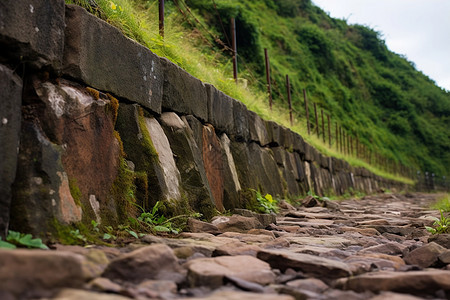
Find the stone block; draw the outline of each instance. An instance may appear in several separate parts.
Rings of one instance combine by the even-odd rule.
[[[293,149],[296,153],[297,152],[301,154],[304,154],[304,145],[305,143],[302,137],[298,134],[294,132],[293,135]]]
[[[120,150],[119,143],[114,134],[114,117],[107,100],[96,100],[78,85],[61,79],[58,84],[34,80],[23,90],[30,91],[24,94],[24,103],[40,103],[31,105],[25,105],[23,109],[27,116],[33,116],[33,118],[24,117],[22,121],[20,148],[17,171],[14,187],[14,197],[11,222],[18,230],[35,234],[45,232],[58,233],[51,220],[64,224],[80,222],[83,214],[87,213],[88,218],[97,218],[91,208],[91,203],[100,203],[98,210],[108,216],[108,220],[114,222],[117,215],[115,198],[111,196],[110,192],[118,174]],[[78,197],[72,196],[71,188],[78,187]],[[39,106],[45,106],[47,110],[41,110]]]
[[[38,68],[49,66],[56,70],[60,69],[63,54],[64,42],[64,29],[65,25],[64,16],[65,2],[62,0],[32,0],[26,1],[4,0],[0,2],[0,46],[2,53],[1,61],[17,64],[19,62],[27,62]]]
[[[223,171],[222,173],[224,177],[224,187],[223,204],[226,209],[232,209],[239,206],[239,193],[241,190],[241,186],[240,184],[236,167],[231,151],[231,142],[227,135],[224,133],[220,136],[220,140],[222,148]]]
[[[193,133],[186,120],[182,120],[178,115],[172,112],[168,112],[161,115],[161,124],[169,142],[171,150],[176,159],[176,165],[181,177],[181,186],[188,199],[190,200],[190,204],[193,209],[202,213],[206,218],[210,218],[215,205],[203,159],[202,150],[202,145],[197,145]],[[222,209],[220,206],[218,209]]]
[[[208,122],[211,123],[218,132],[225,132],[229,133],[232,132],[234,126],[233,119],[233,99],[227,95],[222,92],[218,90],[212,85],[206,84],[206,89],[208,97]]]
[[[14,181],[16,175],[17,159],[17,154],[19,146],[20,135],[21,117],[22,89],[22,80],[5,66],[0,65],[0,146],[0,233],[0,237],[5,237],[7,231],[9,220],[9,212],[11,201],[11,186]]]
[[[250,155],[249,149],[246,143],[236,142],[232,141],[230,149],[235,163],[236,169],[241,187],[245,190],[248,189],[258,189],[255,171],[254,167],[250,165],[249,159]]]
[[[165,58],[161,58],[161,61],[164,74],[163,95],[163,100],[162,107],[168,110],[174,111],[183,115],[192,115],[203,121],[208,121],[208,97],[205,85],[198,79],[194,77],[181,68],[176,65]]]
[[[145,47],[126,37],[116,28],[90,14],[80,6],[68,5],[66,9],[66,24],[63,66],[63,74],[82,81],[95,88],[112,93],[117,96],[139,104],[157,113],[161,113],[161,106],[164,76],[160,58]]]
[[[135,166],[135,171],[140,172],[145,172],[149,188],[148,199],[143,199],[142,207],[149,208],[158,201],[181,200],[180,187],[180,175],[176,166],[170,146],[169,142],[162,128],[156,119],[152,117],[145,117],[142,108],[137,104],[120,104],[116,127],[122,140],[127,159],[133,162]]]
[[[255,143],[250,143],[248,147],[249,147],[249,165],[254,171],[255,176],[258,183],[258,188],[264,193],[268,193],[274,196],[284,196],[283,184],[278,168],[277,164],[270,149],[260,147],[260,146]]]
[[[233,136],[235,140],[240,141],[248,141],[250,136],[249,127],[249,116],[248,111],[245,105],[241,102],[237,100],[233,100],[233,112],[234,128],[232,133],[231,131],[231,136]]]
[[[265,122],[254,112],[250,111],[248,112],[249,116],[249,121],[250,141],[251,141],[259,143],[261,146],[265,146],[269,144],[270,142],[266,127],[265,126]]]
[[[289,129],[290,128],[281,127],[284,136],[284,140],[283,144],[284,148],[289,149],[289,151],[293,151],[294,143],[294,134],[296,134]]]

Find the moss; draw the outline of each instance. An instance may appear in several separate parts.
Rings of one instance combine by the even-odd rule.
[[[97,235],[90,230],[88,226],[81,222],[73,224],[63,224],[59,223],[57,219],[53,218],[48,222],[49,228],[53,229],[51,233],[47,233],[47,241],[54,243],[59,243],[69,245],[75,245],[96,244],[107,245],[101,238],[101,237],[98,233]],[[74,233],[78,230],[78,234]]]
[[[125,153],[123,144],[122,140],[118,131],[114,130],[114,132],[113,133],[115,137],[119,144],[120,150],[120,156],[124,158],[126,157],[126,153]]]
[[[82,193],[79,187],[78,186],[77,180],[74,178],[69,178],[69,186],[70,192],[74,200],[75,204],[81,207],[83,207],[81,202],[82,194]]]
[[[149,209],[147,201],[149,194],[148,196],[149,191],[148,176],[146,172],[135,172],[135,176],[136,196],[136,200],[137,204],[143,208],[144,210],[148,210]]]
[[[117,120],[119,107],[119,101],[114,97],[108,93],[107,94],[108,99],[109,97],[110,102],[109,106],[111,107],[113,116],[113,124],[115,124]]]
[[[141,107],[139,107],[139,111],[138,120],[140,129],[142,136],[142,145],[148,154],[153,157],[159,157],[155,147],[149,134],[145,124],[144,111]]]
[[[118,222],[126,222],[129,216],[136,216],[137,214],[136,200],[135,196],[136,192],[135,179],[135,175],[133,171],[129,170],[124,158],[121,158],[120,161],[118,173],[113,185],[111,192],[115,202],[117,214],[119,218]]]
[[[96,100],[99,100],[100,96],[100,92],[97,90],[90,87],[87,87],[85,88],[88,93]]]
[[[242,190],[239,192],[240,206],[242,208],[248,209],[254,211],[258,210],[259,204],[256,198],[256,194],[253,190],[249,189],[245,190]]]

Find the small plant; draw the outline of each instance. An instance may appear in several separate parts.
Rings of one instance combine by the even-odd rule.
[[[8,237],[7,235],[6,241],[2,241],[0,237],[0,248],[5,248],[14,249],[17,247],[35,248],[44,249],[49,249],[42,241],[40,238],[35,238],[33,239],[31,234],[25,234],[9,230],[8,233]]]
[[[94,231],[98,233],[99,233],[100,229],[99,228],[99,223],[94,220],[91,220],[91,224],[93,228]]]
[[[271,213],[277,213],[278,211],[278,205],[277,201],[271,196],[273,195],[267,194],[264,197],[259,191],[253,190],[256,194],[256,199],[258,202],[260,206],[257,208],[259,212],[270,214]]]
[[[163,215],[158,214],[160,203],[158,200],[150,212],[146,212],[142,207],[138,206],[142,211],[141,215],[136,219],[137,223],[142,226],[152,231],[178,234],[182,230],[174,224],[174,220],[181,219],[186,219],[189,217],[194,217],[198,218],[201,217],[201,213],[195,213],[187,215],[179,215],[171,218],[167,218]],[[133,235],[130,231],[129,234]]]
[[[106,226],[104,227],[106,232],[104,233],[102,238],[105,240],[116,240],[117,238],[114,228],[111,226]]]
[[[426,230],[433,234],[437,234],[450,233],[450,219],[449,217],[445,217],[442,210],[440,210],[441,217],[440,219],[436,218],[435,217],[435,221],[433,224],[434,227],[425,226]]]
[[[80,241],[84,243],[87,243],[87,238],[81,233],[80,233],[79,229],[75,229],[77,230],[72,230],[70,231],[70,235],[76,240]]]

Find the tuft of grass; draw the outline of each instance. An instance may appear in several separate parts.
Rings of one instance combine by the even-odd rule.
[[[432,205],[431,208],[439,210],[445,212],[450,212],[450,194],[448,193],[447,193],[438,198],[438,202]]]

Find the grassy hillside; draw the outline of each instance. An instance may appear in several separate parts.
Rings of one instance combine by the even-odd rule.
[[[134,0],[96,1],[98,7],[92,7],[92,0],[69,0],[88,8],[158,54],[169,58],[197,77],[213,84],[233,97],[242,101],[265,118],[273,119],[302,134],[308,141],[327,154],[345,158],[355,165],[365,166],[378,174],[392,178],[381,165],[386,160],[417,170],[432,172],[438,175],[447,175],[450,164],[450,141],[448,125],[450,121],[450,93],[436,86],[432,80],[415,69],[414,65],[403,57],[389,51],[376,31],[360,25],[349,25],[344,21],[331,18],[308,0],[180,0],[166,1],[166,32],[164,40],[158,35],[157,20],[157,1]],[[307,136],[305,126],[305,112],[301,90],[305,88],[310,100],[332,117],[332,132],[335,133],[335,122],[341,124],[347,134],[359,139],[372,153],[371,166],[361,159],[337,152],[334,138],[331,149],[314,135]],[[236,18],[239,72],[239,77],[248,80],[248,88],[238,87],[230,79],[232,72],[231,54],[228,50],[230,17]],[[264,68],[264,48],[268,49],[271,64],[274,105],[273,113],[268,109]],[[295,122],[290,127],[287,109],[285,74],[290,76]],[[309,117],[314,124],[313,112]]]

